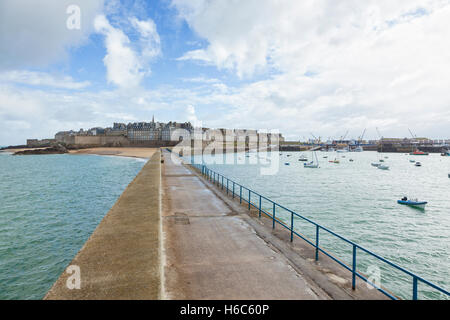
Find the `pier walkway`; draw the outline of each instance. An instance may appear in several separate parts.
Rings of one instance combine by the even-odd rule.
[[[164,276],[165,280],[165,299],[330,299],[326,293],[295,270],[284,256],[256,234],[255,230],[244,220],[242,216],[210,190],[200,178],[189,169],[181,165],[176,165],[171,159],[171,154],[164,150],[165,162],[162,171],[162,218],[165,254]]]
[[[313,261],[313,248],[300,241],[289,242],[289,233],[282,228],[272,229],[270,219],[258,218],[256,211],[249,210],[203,177],[194,169],[189,166],[175,163],[170,153],[164,150],[156,152],[126,189],[78,253],[43,299],[276,299],[312,300],[339,299],[387,299],[382,294],[357,280],[356,290],[351,289],[350,273],[322,254],[319,262]],[[70,288],[75,274],[66,273],[74,266],[79,267],[81,284],[79,288]],[[161,165],[162,155],[165,161]]]
[[[80,275],[80,288],[68,288],[67,283],[76,275],[63,272],[44,299],[61,299],[65,300],[94,299],[161,299],[160,218],[160,151],[153,155],[133,181],[129,185],[69,265],[79,267]]]

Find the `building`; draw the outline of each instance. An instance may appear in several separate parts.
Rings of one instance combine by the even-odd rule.
[[[76,144],[77,141],[81,141],[81,137],[85,137],[83,141],[106,141],[110,144],[116,141],[122,145],[127,141],[132,145],[148,145],[150,144],[163,145],[169,142],[172,144],[183,140],[194,139],[201,139],[204,141],[209,142],[220,139],[229,139],[234,142],[241,141],[256,143],[258,140],[271,142],[284,141],[284,139],[280,133],[275,138],[274,134],[260,134],[257,130],[237,129],[220,129],[198,128],[202,134],[197,137],[192,136],[196,131],[190,122],[186,122],[180,123],[171,121],[167,123],[156,122],[153,116],[152,122],[118,123],[113,123],[112,127],[105,128],[99,127],[92,128],[88,130],[81,129],[78,131],[64,131],[58,132],[55,136],[55,141],[68,144]]]

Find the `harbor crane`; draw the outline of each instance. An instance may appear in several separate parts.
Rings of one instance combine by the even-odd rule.
[[[376,130],[380,139],[380,140],[384,137],[382,137],[378,128],[377,126],[376,129]]]
[[[408,130],[411,135],[413,139],[417,139],[417,136],[412,133],[412,132],[408,127]]]
[[[321,139],[320,135],[318,139],[313,133],[310,133],[311,136],[315,139],[315,143],[320,144],[321,144]]]
[[[412,137],[411,143],[412,145],[414,144],[418,144],[419,142],[417,138],[417,135],[414,135],[412,131],[408,128],[408,130]]]
[[[341,136],[341,141],[343,141],[347,136],[349,132],[349,131],[348,129],[344,136]]]
[[[362,143],[364,136],[366,132],[366,128],[365,128],[362,134],[358,139],[358,145],[360,145]]]

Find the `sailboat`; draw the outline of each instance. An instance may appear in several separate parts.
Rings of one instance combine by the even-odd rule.
[[[315,160],[314,162],[314,160],[310,162],[306,163],[304,163],[304,167],[307,168],[319,168],[319,163],[316,152],[314,150],[313,152]]]
[[[389,166],[383,164],[384,160],[383,158],[382,160],[382,151],[383,145],[381,140],[380,145],[380,150],[379,154],[378,163],[376,162],[371,163],[371,165],[378,168],[378,169],[387,170],[389,169]]]
[[[371,166],[377,167],[381,165],[381,163],[376,163],[374,162],[370,164],[373,165]]]
[[[308,161],[307,157],[303,154],[301,155],[300,156],[299,161]]]

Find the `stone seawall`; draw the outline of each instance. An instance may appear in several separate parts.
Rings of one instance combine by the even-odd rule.
[[[152,148],[169,147],[175,146],[179,141],[148,140],[135,140],[129,139],[124,136],[111,136],[99,135],[97,136],[67,136],[57,142],[64,143],[69,146],[76,148],[93,147],[150,147]]]
[[[44,298],[49,300],[62,299],[161,299],[161,271],[160,204],[161,154],[158,150],[151,158],[136,177],[129,185],[81,249]],[[79,267],[80,275],[80,289],[69,289],[71,281],[75,275],[67,273],[71,266]]]

